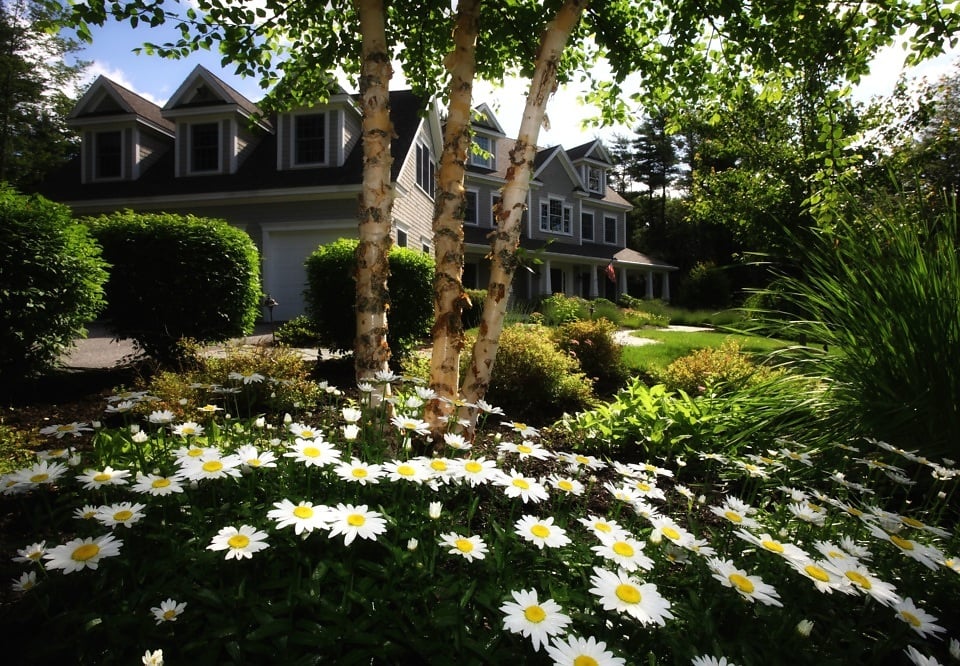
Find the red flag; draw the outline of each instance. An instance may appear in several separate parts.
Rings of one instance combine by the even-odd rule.
[[[611,282],[616,282],[616,275],[615,270],[612,263],[607,265],[605,271],[607,276]]]

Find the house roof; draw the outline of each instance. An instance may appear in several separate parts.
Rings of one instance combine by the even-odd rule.
[[[178,88],[163,107],[163,111],[199,106],[235,105],[248,116],[257,117],[264,115],[258,106],[210,71],[201,65],[197,65]],[[213,97],[203,96],[204,89],[209,90]]]
[[[101,75],[100,74],[67,117],[72,125],[80,125],[84,119],[114,115],[134,115],[172,134],[174,130],[174,124],[161,115],[161,108],[147,99]],[[105,102],[105,97],[113,101],[112,105]]]
[[[277,138],[275,133],[263,132],[253,152],[241,163],[234,174],[175,177],[173,140],[168,150],[137,179],[121,183],[111,182],[81,183],[79,156],[44,181],[39,192],[55,200],[72,202],[149,197],[174,197],[185,195],[227,193],[248,191],[279,190],[316,186],[359,185],[362,180],[362,142],[357,142],[341,166],[293,169],[281,171],[277,169]],[[390,148],[393,156],[392,179],[397,180],[404,157],[409,151],[421,119],[422,100],[408,90],[390,92],[391,115],[396,131]]]

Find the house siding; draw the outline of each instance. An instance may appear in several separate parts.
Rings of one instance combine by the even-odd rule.
[[[394,156],[394,159],[403,159],[396,183],[396,195],[393,205],[393,217],[396,225],[401,225],[408,235],[408,246],[420,250],[420,238],[428,238],[431,249],[433,236],[432,225],[434,200],[416,184],[416,145],[419,141],[431,148],[431,155],[436,163],[438,152],[433,144],[426,122],[421,122],[411,149],[406,156]],[[393,234],[396,241],[396,228]]]

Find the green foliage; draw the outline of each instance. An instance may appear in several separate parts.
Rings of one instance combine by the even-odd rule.
[[[598,298],[590,301],[582,301],[580,312],[580,319],[605,319],[617,326],[623,325],[623,311],[613,302],[603,298]]]
[[[656,343],[642,346],[626,346],[623,351],[624,361],[632,371],[638,371],[652,377],[676,360],[702,348],[718,348],[728,339],[735,341],[742,351],[764,359],[774,353],[790,347],[790,343],[781,340],[751,335],[729,335],[712,331],[686,331],[647,329],[636,333],[641,337],[656,341]]]
[[[560,349],[577,359],[582,371],[593,380],[596,392],[601,395],[610,395],[623,386],[629,374],[622,360],[622,348],[614,339],[613,335],[617,329],[616,325],[606,319],[588,320],[564,324],[554,331],[554,337]]]
[[[498,353],[486,399],[493,404],[501,406],[519,419],[540,423],[557,418],[565,412],[573,412],[587,408],[593,403],[592,381],[582,372],[576,359],[560,350],[552,340],[549,329],[535,325],[512,325],[504,328],[500,338]]]
[[[960,251],[954,202],[931,209],[921,197],[903,193],[897,202],[884,201],[883,207],[851,200],[845,201],[852,215],[835,218],[835,226],[818,233],[813,242],[807,241],[802,273],[781,276],[775,294],[800,316],[784,325],[778,313],[772,313],[767,325],[781,327],[787,336],[822,345],[831,350],[810,349],[812,361],[795,361],[796,370],[833,380],[831,395],[841,424],[856,433],[864,433],[928,455],[956,456],[960,434],[960,372],[955,353],[960,344]]]
[[[663,369],[654,373],[657,380],[671,390],[682,390],[689,394],[704,393],[729,393],[740,389],[748,384],[768,381],[773,371],[769,367],[756,365],[747,355],[742,352],[739,344],[733,338],[726,338],[719,347],[709,347],[697,350],[686,356],[676,359]]]
[[[45,372],[55,366],[62,352],[85,333],[84,325],[95,317],[104,306],[103,287],[107,275],[99,246],[90,238],[86,228],[72,220],[69,209],[37,196],[22,196],[6,186],[0,186],[0,326],[0,383],[11,390],[18,380]]]
[[[622,312],[621,317],[621,322],[624,327],[635,329],[651,327],[663,327],[668,326],[670,321],[667,317],[640,310],[629,309]]]
[[[724,308],[730,305],[732,286],[727,272],[710,263],[699,262],[693,267],[681,283],[678,292],[677,302],[688,308]]]
[[[113,265],[106,288],[108,305],[105,315],[111,330],[119,338],[130,338],[139,349],[161,363],[176,363],[184,352],[182,340],[190,339],[200,342],[215,342],[250,333],[260,312],[259,256],[256,247],[246,233],[219,220],[164,214],[143,214],[124,211],[88,220],[92,231],[103,247],[104,258]]]
[[[358,240],[344,238],[319,248],[306,259],[307,285],[305,296],[307,312],[323,346],[336,351],[353,351],[356,335],[356,322],[354,303],[356,292],[354,277],[356,266],[355,252],[358,245]],[[393,247],[389,255],[390,277],[388,286],[390,298],[388,339],[392,352],[401,359],[429,334],[433,315],[433,290],[434,261],[429,255],[406,248]]]
[[[580,299],[569,297],[563,294],[557,293],[542,300],[540,304],[540,311],[544,318],[544,322],[549,326],[556,326],[578,320],[581,316],[582,303]]]
[[[309,317],[303,315],[299,315],[293,319],[285,322],[277,328],[275,335],[276,341],[281,344],[291,347],[298,348],[314,348],[320,346],[320,336]]]

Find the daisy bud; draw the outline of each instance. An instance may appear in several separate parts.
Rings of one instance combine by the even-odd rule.
[[[178,400],[178,403],[181,407],[182,406],[186,405],[188,401],[187,400],[186,398],[182,398]]]
[[[94,429],[100,429],[102,425],[100,421],[93,421],[92,420],[91,425]]]
[[[265,417],[261,416],[256,419],[253,423],[254,426],[258,428],[263,428],[265,425]]]
[[[349,441],[353,441],[357,439],[360,429],[355,423],[351,423],[342,427],[343,431],[344,438]]]
[[[657,529],[650,533],[649,541],[654,544],[660,544],[662,541],[662,535]]]
[[[699,504],[705,504],[706,502],[706,496],[702,494],[698,496],[697,501]]]
[[[809,637],[811,633],[815,623],[812,621],[805,619],[799,622],[796,627],[797,632],[801,635],[805,637]]]
[[[408,551],[415,551],[418,546],[418,540],[415,538],[410,538],[407,543],[407,547]]]
[[[440,517],[442,508],[442,502],[430,502],[428,509],[428,514],[431,519],[437,519]]]
[[[284,424],[289,424],[293,421],[292,417],[289,413],[285,413],[283,419]]]
[[[148,435],[144,432],[138,430],[132,437],[132,441],[136,443],[145,443],[148,439]]]
[[[141,429],[139,425],[135,424],[131,424],[129,427],[131,434],[135,434],[139,433]]]
[[[937,495],[938,495],[938,499],[944,500],[947,496],[945,492],[943,491],[939,491]]]
[[[142,658],[142,664],[145,666],[163,666],[163,652],[162,649],[151,652],[149,649],[145,652]]]

